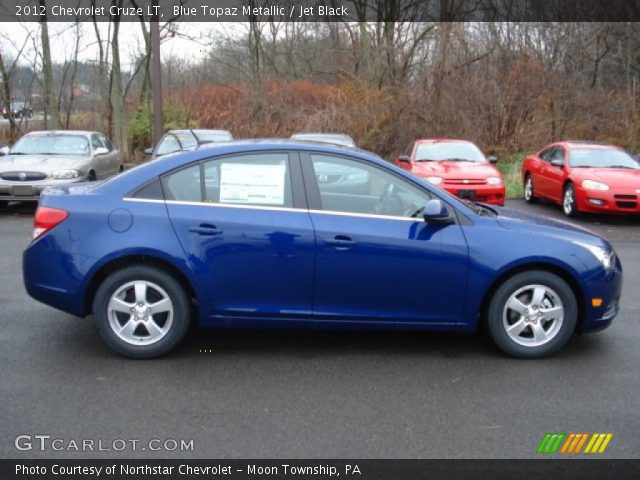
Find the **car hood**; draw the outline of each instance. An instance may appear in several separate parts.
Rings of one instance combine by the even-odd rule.
[[[588,179],[605,183],[611,186],[627,187],[640,188],[640,170],[636,170],[615,168],[578,168],[571,170],[575,173],[579,173],[581,180]]]
[[[544,235],[564,238],[571,241],[591,244],[596,246],[611,247],[602,237],[587,229],[565,221],[554,219],[540,215],[502,207],[497,207],[491,206],[498,214],[496,220],[502,227],[513,230],[539,235]]]
[[[89,160],[89,157],[66,155],[8,155],[0,158],[0,173],[4,172],[23,171],[35,171],[49,174],[55,170],[68,169],[76,168],[80,165]]]
[[[491,176],[502,176],[499,170],[494,166],[487,162],[439,161],[419,161],[411,163],[411,172],[422,177],[434,175],[444,178],[450,178],[455,179],[460,178],[472,180],[486,179]]]

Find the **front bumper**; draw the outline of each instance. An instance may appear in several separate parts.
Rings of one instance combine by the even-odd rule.
[[[578,206],[578,210],[582,212],[597,213],[628,214],[640,214],[640,194],[637,194],[633,188],[625,190],[605,191],[586,190],[581,188],[576,188],[576,198]]]
[[[609,272],[602,271],[583,283],[584,301],[584,320],[581,327],[582,332],[593,332],[601,330],[608,327],[620,311],[619,302],[622,293],[623,279],[623,273],[619,260],[616,255],[615,262],[615,267]],[[601,305],[597,307],[593,306],[592,299],[602,299]]]
[[[501,206],[503,206],[505,201],[505,185],[489,185],[483,184],[475,185],[471,184],[469,185],[457,184],[453,185],[449,184],[444,184],[439,186],[451,194],[452,194],[461,198],[477,202]]]
[[[0,201],[38,201],[41,193],[45,188],[52,187],[57,187],[86,181],[87,179],[83,177],[66,180],[53,180],[49,179],[38,182],[18,182],[0,181]]]

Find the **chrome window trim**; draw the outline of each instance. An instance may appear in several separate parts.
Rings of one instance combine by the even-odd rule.
[[[125,197],[122,199],[126,201],[148,203],[156,203],[178,205],[199,206],[219,208],[229,208],[272,211],[295,212],[301,212],[317,214],[342,216],[388,220],[396,220],[412,222],[421,222],[422,218],[415,218],[395,216],[370,214],[324,210],[319,210],[296,208],[266,206],[233,204],[226,204],[202,202],[197,202],[170,200],[161,200]]]

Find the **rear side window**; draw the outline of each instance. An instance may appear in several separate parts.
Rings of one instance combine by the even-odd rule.
[[[164,199],[163,195],[160,180],[156,178],[156,180],[146,185],[139,189],[134,193],[133,198],[160,200]]]
[[[201,187],[200,182],[200,165],[197,164],[170,174],[165,178],[165,194],[167,200],[198,202],[202,201]]]
[[[288,155],[284,153],[265,153],[228,157],[212,160],[204,163],[204,182],[205,202],[212,203],[262,206],[293,207],[291,183],[288,160]]]

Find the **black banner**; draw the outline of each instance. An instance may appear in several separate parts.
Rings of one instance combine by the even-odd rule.
[[[0,479],[5,480],[20,479],[24,480],[119,479],[147,479],[157,478],[190,480],[215,479],[241,480],[258,479],[286,480],[301,479],[323,480],[328,479],[391,480],[415,480],[419,479],[440,480],[450,479],[481,480],[537,479],[544,478],[566,480],[610,479],[623,480],[640,478],[640,460],[553,459],[524,460],[352,460],[116,460],[0,460]]]
[[[75,21],[136,21],[156,18],[163,22],[171,21],[186,22],[241,22],[254,21],[357,22],[370,21],[381,22],[394,21],[405,22],[453,21],[457,22],[472,21],[604,21],[611,22],[640,21],[640,0],[398,0],[2,0],[0,7],[0,21],[34,21],[66,22]]]

